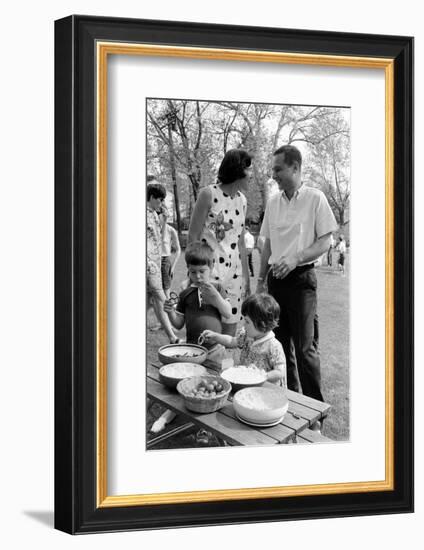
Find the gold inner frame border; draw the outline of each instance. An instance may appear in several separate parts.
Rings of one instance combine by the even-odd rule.
[[[98,41],[96,45],[97,77],[97,87],[96,91],[97,169],[96,185],[97,189],[97,254],[96,261],[97,283],[97,336],[96,340],[97,410],[96,434],[97,450],[97,508],[222,501],[250,499],[372,492],[394,490],[394,484],[394,60],[390,58],[381,58],[274,52],[246,50],[165,46],[148,44]],[[107,270],[107,65],[109,55],[127,55],[258,62],[360,68],[383,69],[385,74],[385,476],[385,480],[309,485],[283,486],[217,490],[108,496],[107,490]]]

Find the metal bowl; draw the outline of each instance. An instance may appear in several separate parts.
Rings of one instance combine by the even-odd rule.
[[[169,344],[161,347],[158,351],[158,357],[162,364],[176,363],[178,362],[202,364],[205,360],[208,352],[205,347],[195,344]]]

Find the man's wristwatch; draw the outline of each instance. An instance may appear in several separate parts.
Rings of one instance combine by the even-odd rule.
[[[260,282],[260,281],[264,281],[264,278],[262,277],[258,277],[257,281]]]

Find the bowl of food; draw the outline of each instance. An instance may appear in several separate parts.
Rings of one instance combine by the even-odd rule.
[[[231,367],[225,370],[221,374],[222,378],[223,378],[230,382],[232,386],[232,390],[235,392],[248,387],[260,386],[268,379],[265,371],[256,367],[255,365],[250,365],[248,366],[241,366]]]
[[[201,365],[193,363],[180,362],[182,363],[172,363],[162,366],[159,370],[159,380],[168,387],[174,389],[181,380],[194,376],[198,376],[207,375],[207,369]]]
[[[162,364],[179,363],[183,362],[186,363],[193,363],[202,364],[205,360],[208,352],[206,348],[200,345],[183,343],[184,344],[169,344],[161,347],[158,351],[158,356]]]
[[[279,386],[266,386],[264,387],[254,387],[242,389],[235,394],[233,400],[234,411],[240,419],[249,423],[258,424],[268,424],[281,421],[286,413],[289,405],[286,390]]]
[[[184,403],[187,409],[199,413],[209,413],[217,411],[225,405],[228,396],[231,390],[231,384],[226,380],[218,376],[208,375],[203,376],[196,376],[184,379],[178,383],[177,390],[184,399]]]

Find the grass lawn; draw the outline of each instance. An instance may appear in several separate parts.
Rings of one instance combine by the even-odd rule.
[[[332,409],[324,424],[323,434],[332,439],[340,441],[349,439],[349,279],[349,254],[346,255],[346,276],[342,277],[337,270],[337,252],[333,256],[333,267],[323,266],[317,268],[318,286],[318,304],[322,382],[322,389],[325,401],[332,405]],[[147,330],[147,359],[151,362],[157,362],[157,350],[160,346],[169,343],[163,330]],[[155,446],[155,449],[164,448],[179,448],[195,446],[195,429],[183,433]],[[186,274],[184,259],[182,255],[177,265],[173,286],[174,291],[178,289]],[[155,403],[148,413],[147,418],[147,429],[164,409]],[[254,251],[255,276],[252,282],[252,291],[256,286],[256,279],[259,268],[259,252]],[[157,320],[151,310],[148,317],[148,326],[157,325]],[[174,428],[183,421],[177,418],[167,429]],[[212,439],[208,446],[217,446],[216,440]],[[181,337],[185,336],[184,329],[179,333]]]

